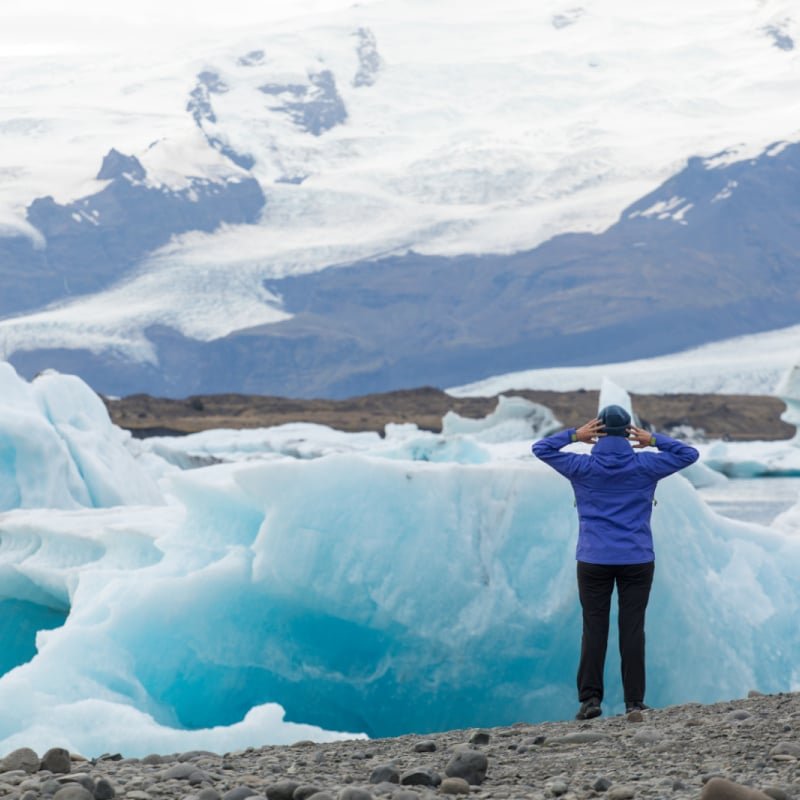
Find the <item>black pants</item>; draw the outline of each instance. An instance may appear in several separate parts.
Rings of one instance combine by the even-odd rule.
[[[655,562],[625,565],[597,565],[578,561],[577,566],[578,587],[583,616],[583,630],[581,652],[577,681],[580,702],[596,697],[602,700],[604,694],[603,676],[609,628],[609,616],[612,592],[616,582],[618,597],[619,644],[625,704],[643,702],[645,691],[645,615],[654,573]]]

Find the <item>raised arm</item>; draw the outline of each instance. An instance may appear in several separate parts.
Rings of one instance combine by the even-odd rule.
[[[574,477],[580,469],[586,456],[578,454],[561,452],[562,448],[571,443],[579,441],[592,444],[598,438],[606,435],[603,431],[603,425],[599,419],[593,419],[576,429],[571,428],[544,438],[534,443],[531,449],[536,456],[563,475],[568,478]]]
[[[698,459],[699,454],[696,449],[684,443],[663,434],[655,434],[632,425],[629,430],[630,437],[636,440],[635,449],[652,446],[660,450],[658,454],[642,454],[641,458],[645,459],[644,463],[649,472],[657,479],[663,478],[692,464]]]

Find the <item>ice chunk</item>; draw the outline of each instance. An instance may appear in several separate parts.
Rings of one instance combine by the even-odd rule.
[[[51,507],[108,506],[123,503],[161,503],[161,494],[153,479],[139,466],[124,444],[131,436],[112,425],[103,403],[90,388],[76,377],[47,373],[41,375],[30,384],[21,379],[9,364],[0,361],[0,510],[22,507]]]
[[[782,441],[732,442],[718,442],[710,443],[706,446],[698,445],[703,463],[707,466],[730,477],[744,478],[800,476],[800,429],[791,440]],[[784,421],[796,427],[800,426],[800,365],[794,365],[785,372],[776,388],[776,393],[786,404],[786,409],[781,416]]]
[[[548,408],[521,397],[501,395],[495,410],[485,417],[478,419],[465,418],[452,411],[448,411],[443,419],[443,435],[469,434],[479,441],[493,443],[540,438],[559,429],[561,425]]]

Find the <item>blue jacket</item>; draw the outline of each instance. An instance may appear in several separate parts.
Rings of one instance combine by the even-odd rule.
[[[531,448],[535,455],[570,480],[574,490],[579,518],[579,533],[576,556],[579,561],[595,564],[636,564],[654,561],[654,554],[650,521],[656,485],[659,480],[695,462],[699,455],[696,449],[662,434],[655,434],[655,445],[660,452],[635,452],[626,437],[608,436],[600,438],[593,447],[591,454],[562,453],[560,449],[571,443],[575,429],[568,429],[535,442]]]

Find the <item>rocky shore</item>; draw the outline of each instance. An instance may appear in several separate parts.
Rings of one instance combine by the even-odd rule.
[[[441,432],[443,415],[450,411],[469,418],[482,418],[496,409],[497,396],[457,398],[431,386],[337,400],[288,398],[251,395],[203,395],[181,399],[159,398],[141,394],[122,398],[103,398],[113,422],[138,437],[184,434],[218,428],[258,428],[296,422],[318,423],[345,431],[374,431],[382,434],[386,423],[413,423],[425,430]],[[780,419],[787,406],[777,397],[737,395],[670,394],[666,395],[632,395],[633,404],[644,424],[662,432],[680,436],[688,427],[710,439],[741,441],[790,439],[796,429]],[[557,392],[553,391],[513,390],[505,394],[521,396],[547,407],[566,426],[579,426],[597,413],[599,395],[597,391]]]
[[[508,727],[317,744],[302,741],[289,746],[270,746],[223,754],[197,751],[170,755],[149,755],[140,759],[111,753],[91,760],[57,747],[40,756],[29,748],[18,749],[0,760],[0,798],[11,800],[111,800],[116,797],[131,800],[244,800],[248,797],[287,800],[431,800],[442,795],[505,799],[620,800],[794,800],[800,797],[800,694],[759,695],[753,692],[749,698],[710,705],[690,704],[583,722],[519,723]]]

